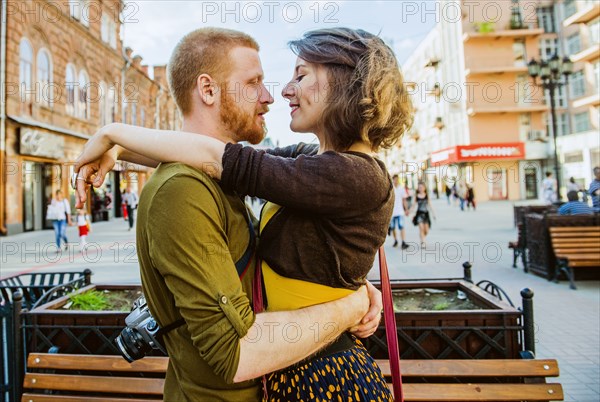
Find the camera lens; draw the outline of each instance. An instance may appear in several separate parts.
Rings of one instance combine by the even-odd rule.
[[[151,346],[147,344],[137,330],[133,328],[126,327],[116,339],[116,343],[122,355],[129,363],[143,358],[151,348]]]

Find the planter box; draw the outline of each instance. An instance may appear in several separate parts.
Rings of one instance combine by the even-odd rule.
[[[130,312],[110,311],[81,311],[60,309],[69,301],[69,296],[65,296],[40,306],[28,312],[23,312],[25,333],[29,352],[46,352],[52,347],[58,347],[60,353],[90,354],[97,354],[116,355],[120,354],[115,344],[114,340],[125,326],[125,319]],[[121,285],[99,285],[93,284],[80,289],[75,293],[82,293],[93,289],[98,290],[141,290],[141,286]]]
[[[465,293],[470,300],[483,309],[478,310],[404,311],[395,313],[401,358],[408,359],[499,359],[520,358],[520,353],[523,349],[523,321],[521,312],[469,282],[460,280],[456,281],[415,282],[393,283],[392,290],[430,288],[455,292],[459,290]],[[387,359],[388,353],[383,318],[381,325],[374,335],[365,340],[365,345],[373,357]]]

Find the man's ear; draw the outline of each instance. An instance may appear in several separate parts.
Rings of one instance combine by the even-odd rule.
[[[218,98],[218,94],[219,90],[218,86],[211,76],[207,74],[201,74],[197,79],[197,89],[201,100],[207,105],[213,105]]]

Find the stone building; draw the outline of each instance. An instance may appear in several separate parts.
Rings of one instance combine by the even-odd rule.
[[[68,184],[73,162],[82,149],[88,137],[105,124],[122,121],[151,127],[165,127],[162,114],[174,108],[164,77],[158,80],[150,79],[147,66],[141,66],[141,57],[124,48],[121,38],[122,25],[119,17],[125,4],[120,0],[92,0],[61,2],[30,0],[2,2],[0,82],[3,97],[0,108],[0,231],[5,234],[49,228],[51,223],[45,219],[47,202],[58,189],[62,190],[68,200],[74,205],[74,193]],[[137,166],[117,166],[109,175],[105,185],[91,195],[88,208],[94,220],[106,220],[120,216],[120,194],[125,181],[134,182],[140,192],[148,170]]]

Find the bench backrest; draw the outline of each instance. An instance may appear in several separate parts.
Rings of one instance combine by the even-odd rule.
[[[545,378],[559,376],[557,360],[510,360],[403,360],[401,365],[404,384],[405,401],[412,401],[551,401],[564,399],[561,384],[546,384]],[[91,401],[136,402],[161,400],[165,374],[168,363],[168,357],[148,357],[130,364],[118,356],[76,355],[31,353],[28,359],[28,372],[25,377],[24,388],[28,390],[21,401],[34,402],[69,401],[76,402]],[[389,362],[378,361],[384,375],[389,376]],[[47,390],[54,390],[63,392],[56,395],[38,394]],[[490,382],[492,378],[502,378],[503,383]],[[428,378],[428,383],[410,382]],[[456,383],[463,378],[467,383]],[[35,369],[46,372],[30,372]]]
[[[600,226],[591,226],[589,227],[551,227],[549,228],[552,245],[555,255],[561,254],[580,253],[588,253],[594,255],[600,253]]]

